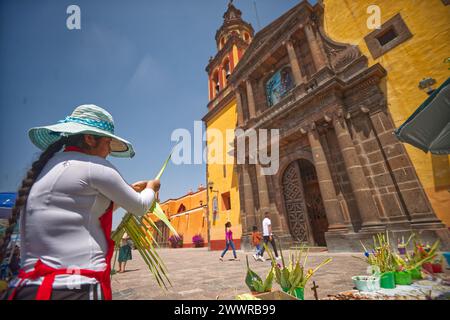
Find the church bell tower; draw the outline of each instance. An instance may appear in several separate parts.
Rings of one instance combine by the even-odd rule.
[[[215,57],[211,57],[206,70],[208,74],[209,84],[209,101],[215,100],[228,85],[228,79],[252,40],[254,35],[254,30],[251,25],[242,19],[242,12],[233,5],[233,1],[231,0],[228,5],[228,10],[223,14],[224,21],[222,25],[217,31],[215,37],[218,51]]]

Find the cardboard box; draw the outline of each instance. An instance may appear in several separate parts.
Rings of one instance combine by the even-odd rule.
[[[258,298],[262,300],[298,300],[298,299],[284,292],[280,291],[276,290],[278,291],[267,292],[269,293],[263,293],[255,296]]]

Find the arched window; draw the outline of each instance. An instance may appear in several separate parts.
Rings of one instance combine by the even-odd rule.
[[[226,85],[231,74],[230,63],[229,59],[228,58],[224,60],[223,67],[222,69],[224,74],[225,82],[224,80],[225,85]]]
[[[266,93],[268,105],[272,106],[278,103],[294,86],[293,78],[292,73],[290,67],[286,66],[277,71],[266,83]]]
[[[250,38],[249,34],[246,32],[244,34],[244,41],[249,42]]]
[[[226,38],[225,36],[221,38],[220,42],[221,46],[220,44],[220,49],[221,49],[225,46]]]
[[[218,96],[217,95],[220,91],[219,73],[217,69],[216,71],[214,71],[212,79],[214,88],[214,96]]]
[[[177,213],[181,213],[186,211],[186,209],[184,205],[182,204],[181,204],[177,212]]]

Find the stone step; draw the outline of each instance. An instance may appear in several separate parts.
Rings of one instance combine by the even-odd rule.
[[[309,252],[326,252],[328,251],[327,247],[317,246],[295,246],[295,245],[288,248],[291,250],[298,250],[302,248],[305,249],[303,250],[309,249]]]

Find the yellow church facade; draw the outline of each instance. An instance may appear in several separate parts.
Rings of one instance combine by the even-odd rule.
[[[262,114],[270,120],[270,109],[277,109],[270,104],[266,76],[287,68],[295,84],[278,103],[278,108],[302,96],[304,88],[307,96],[325,76],[325,70],[344,68],[353,61],[363,61],[367,56],[367,70],[380,70],[378,86],[385,100],[380,101],[387,110],[389,121],[379,127],[377,135],[381,135],[405,122],[428,96],[430,89],[423,85],[426,78],[437,88],[450,76],[449,64],[444,62],[450,55],[450,6],[447,0],[414,1],[324,0],[312,5],[304,0],[255,34],[251,25],[241,18],[241,12],[230,1],[222,25],[216,32],[217,52],[207,65],[209,101],[206,114],[203,118],[207,133],[207,195],[210,236],[210,248],[215,251],[225,246],[224,223],[231,221],[237,247],[248,247],[249,231],[254,224],[258,226],[265,211],[271,213],[275,232],[288,242],[295,232],[296,219],[312,213],[290,212],[286,202],[291,194],[284,189],[284,176],[288,178],[286,166],[274,177],[261,178],[252,166],[238,166],[224,161],[230,153],[230,141],[217,143],[217,136],[226,137],[228,132],[238,128],[248,129],[258,122],[263,123]],[[405,143],[405,150],[388,152],[398,141],[393,137],[382,151],[383,159],[365,159],[373,145],[357,146],[363,160],[368,161],[372,175],[362,180],[368,180],[376,210],[363,210],[378,213],[377,218],[394,224],[397,215],[412,214],[416,211],[427,211],[432,220],[446,231],[450,224],[450,157],[427,154]],[[334,211],[350,214],[353,227],[348,233],[359,232],[357,218],[366,202],[359,200],[358,211],[346,191],[345,173],[341,175],[338,161],[329,165],[335,186],[324,186],[322,180],[318,179],[321,197],[329,196],[328,191],[337,192],[330,199],[337,202],[342,206]],[[302,129],[294,142],[286,140],[282,157],[289,157],[289,153],[301,147],[307,151],[314,141],[304,139]],[[332,132],[339,139],[343,136],[336,133],[336,127],[320,131],[322,142],[331,141],[325,148],[326,157],[334,157]],[[367,72],[357,73],[362,65],[355,62],[353,70],[349,67],[345,76],[353,73],[361,78],[365,78]],[[410,194],[420,194],[420,209],[411,202]],[[303,196],[313,198],[315,188],[303,188]],[[284,124],[291,125],[289,118],[302,118],[292,111]],[[353,189],[358,190],[358,181],[349,181]],[[409,229],[409,222],[404,220],[400,229]],[[350,100],[349,106],[356,107],[359,101]],[[285,33],[291,38],[282,43],[276,39],[286,38]],[[309,163],[314,164],[312,157],[303,156]],[[347,164],[344,171],[353,170],[352,165]],[[273,125],[268,119],[261,127]],[[317,103],[321,103],[320,97],[311,96]],[[328,220],[334,210],[326,210]],[[325,123],[321,123],[326,129],[329,121],[325,116]],[[390,193],[383,200],[378,195]],[[354,94],[348,90],[342,97]],[[427,226],[416,226],[422,231]],[[306,166],[299,171],[307,172]],[[345,43],[347,50],[341,50]],[[340,246],[332,244],[335,249]]]
[[[396,127],[400,127],[428,96],[425,91],[418,89],[419,82],[425,78],[433,78],[436,82],[435,88],[439,87],[450,75],[449,64],[443,61],[450,56],[450,2],[441,0],[414,1],[408,0],[393,1],[389,0],[360,0],[356,1],[346,0],[324,0],[324,27],[326,34],[337,41],[354,44],[358,46],[362,53],[369,58],[369,66],[379,63],[387,70],[387,75],[383,80],[382,89],[387,99],[389,109]],[[407,151],[425,191],[436,214],[446,225],[450,227],[450,157],[446,155],[437,155],[427,154],[416,148],[404,143]],[[382,37],[384,32],[388,36],[390,31],[399,38],[403,37],[403,33],[408,32],[407,36],[396,45],[385,52],[372,48],[370,36],[377,33]],[[379,17],[381,25],[379,30],[369,29]]]
[[[209,147],[207,169],[208,191],[209,206],[208,207],[210,227],[210,250],[222,250],[225,246],[225,224],[231,221],[233,236],[237,248],[240,248],[240,240],[242,233],[242,228],[240,216],[240,203],[237,176],[233,162],[233,157],[229,156],[228,152],[230,149],[226,139],[216,143],[221,137],[227,137],[227,132],[234,132],[235,127],[234,125],[237,121],[236,102],[233,98],[217,115],[207,122],[207,143]]]
[[[242,226],[241,217],[241,201],[238,188],[239,184],[233,157],[230,153],[234,139],[234,132],[238,123],[237,101],[234,89],[228,82],[229,78],[251,42],[254,35],[254,31],[251,25],[241,19],[241,12],[230,3],[227,11],[223,16],[224,22],[216,33],[217,54],[211,58],[206,69],[208,76],[208,90],[209,94],[208,113],[203,119],[206,129],[208,154],[207,159],[208,208],[209,213],[210,245],[210,250],[222,250],[225,246],[225,224],[231,221],[234,241],[237,249],[241,247]]]

